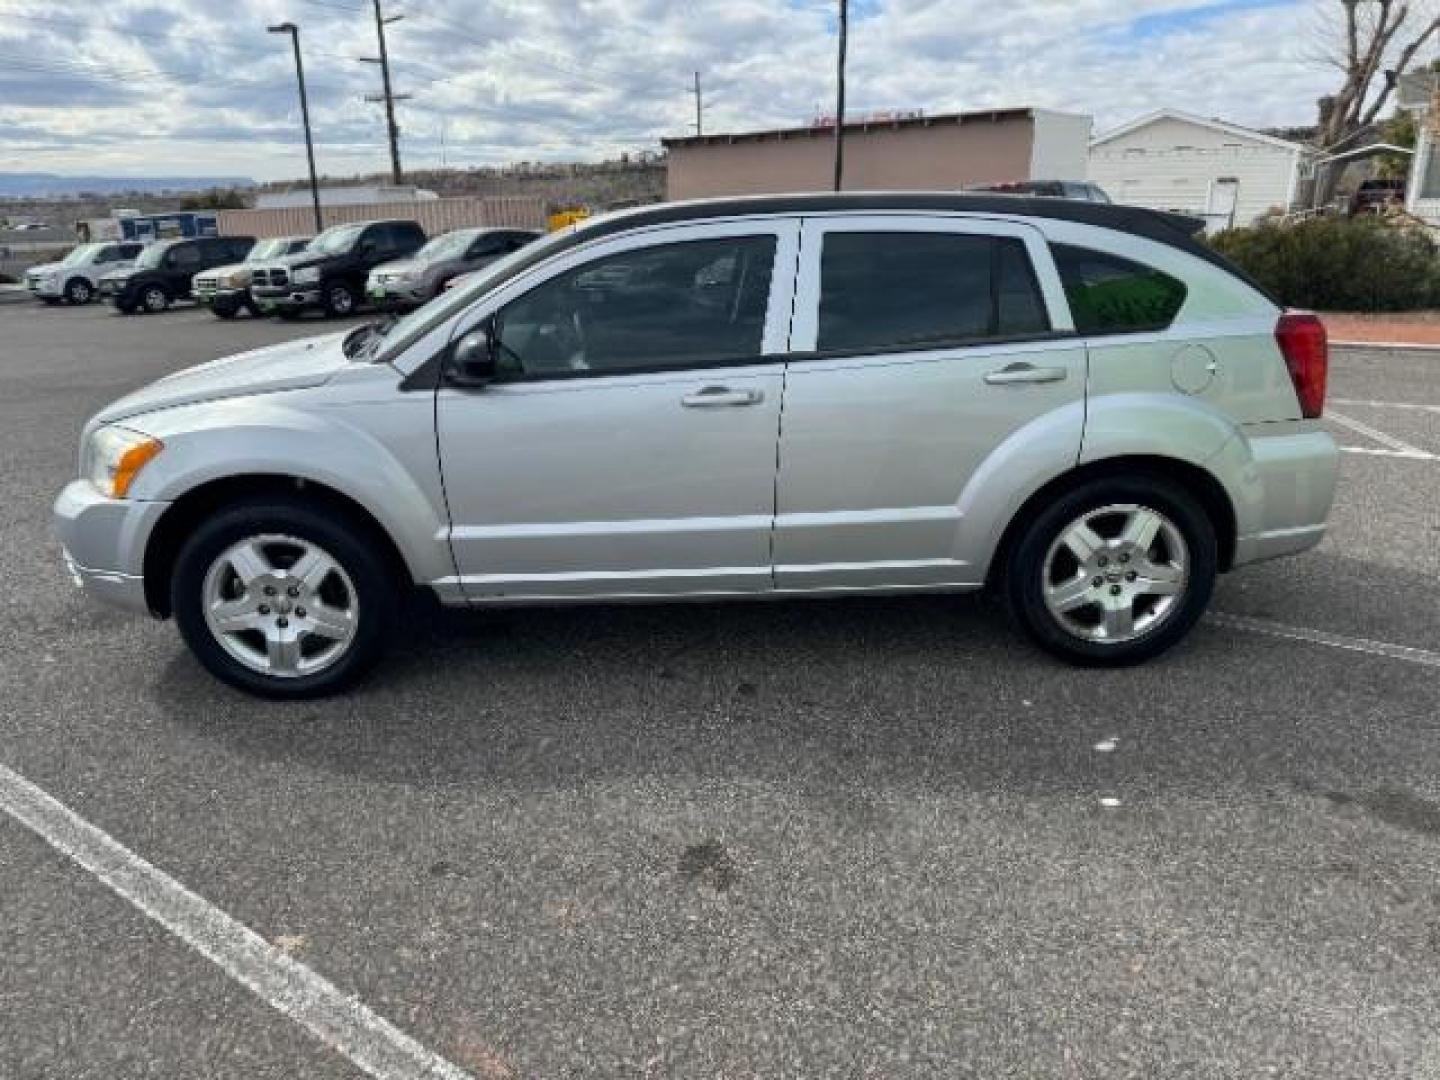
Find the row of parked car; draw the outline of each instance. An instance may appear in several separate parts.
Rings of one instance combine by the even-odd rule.
[[[215,237],[179,238],[151,243],[105,242],[80,245],[61,261],[29,269],[26,283],[33,295],[48,303],[85,304],[100,295],[123,313],[163,311],[177,300],[194,299],[223,319],[235,318],[241,311],[292,319],[314,309],[329,315],[347,315],[367,303],[383,308],[418,307],[464,277],[541,236],[536,230],[480,227],[458,229],[429,239],[417,221],[396,219],[336,225],[315,237]]]

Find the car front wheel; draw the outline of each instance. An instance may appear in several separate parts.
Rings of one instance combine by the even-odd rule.
[[[355,683],[378,661],[396,617],[399,587],[369,530],[342,514],[322,513],[292,498],[275,497],[231,507],[201,524],[181,550],[172,580],[172,606],[181,634],[200,663],[221,680],[248,692],[272,698],[309,698],[335,692]]]
[[[1068,661],[1091,666],[1117,666],[1137,663],[1160,654],[1182,639],[1206,610],[1218,569],[1218,548],[1214,525],[1198,502],[1178,485],[1159,477],[1095,479],[1065,493],[1037,515],[1023,531],[1008,566],[1006,586],[1011,609],[1026,632],[1042,647]]]
[[[89,282],[82,278],[77,278],[70,281],[65,287],[65,297],[70,304],[81,305],[89,303],[93,296],[93,290]]]
[[[341,281],[326,283],[323,292],[323,299],[325,312],[328,316],[335,317],[347,316],[353,313],[356,307],[356,300],[355,295],[350,286]]]
[[[168,294],[164,289],[157,285],[146,288],[141,297],[141,304],[146,312],[153,313],[159,313],[164,311],[169,307],[170,301]]]

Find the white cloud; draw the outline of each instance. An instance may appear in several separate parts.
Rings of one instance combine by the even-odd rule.
[[[407,16],[389,29],[397,89],[416,95],[400,109],[407,163],[436,165],[442,124],[452,164],[595,157],[657,144],[660,135],[683,134],[692,118],[691,71],[703,73],[709,131],[803,124],[817,107],[828,112],[833,92],[833,3],[805,0],[387,0],[387,7]],[[80,13],[30,0],[0,2],[0,154],[7,168],[76,172],[249,174],[261,178],[295,177],[303,171],[292,61],[286,38],[265,34],[265,24],[290,19],[301,25],[321,168],[337,174],[385,167],[381,111],[361,98],[378,90],[378,70],[354,58],[375,53],[374,24],[363,0],[117,0]],[[1315,62],[1309,30],[1326,0],[1232,0],[857,0],[851,40],[850,99],[856,108],[919,107],[931,112],[1029,103],[1092,113],[1102,129],[1154,108],[1172,106],[1256,126],[1308,123],[1334,76]]]

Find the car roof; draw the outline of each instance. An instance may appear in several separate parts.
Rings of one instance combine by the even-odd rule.
[[[1230,273],[1274,301],[1267,289],[1208,245],[1196,240],[1206,224],[1198,217],[1131,206],[998,193],[931,191],[877,191],[865,192],[784,194],[719,198],[653,204],[599,215],[580,222],[566,239],[533,258],[545,258],[591,240],[653,226],[738,217],[877,212],[965,213],[1064,221],[1113,230],[1158,242],[1185,252]],[[514,269],[521,270],[527,263],[518,259]]]

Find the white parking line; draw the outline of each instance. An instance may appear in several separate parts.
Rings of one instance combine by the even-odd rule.
[[[1440,461],[1440,455],[1430,453],[1422,451],[1404,451],[1366,447],[1340,446],[1340,450],[1345,453],[1420,461]]]
[[[1420,448],[1340,413],[1331,410],[1326,412],[1326,417],[1334,422],[1397,452],[1410,456],[1425,456],[1427,452]]]
[[[1245,616],[1222,613],[1212,613],[1206,618],[1209,623],[1255,633],[1311,643],[1344,650],[1369,654],[1440,669],[1440,653],[1413,647],[1342,635]]]
[[[279,1012],[307,1028],[317,1038],[378,1080],[472,1080],[467,1073],[428,1050],[359,1002],[95,827],[22,776],[0,764],[0,807],[62,854],[70,858],[135,907],[175,935]]]
[[[1440,414],[1440,406],[1400,402],[1393,402],[1356,399],[1330,398],[1330,403],[1351,406],[1361,406],[1375,408],[1386,408],[1402,410],[1421,411]]]

